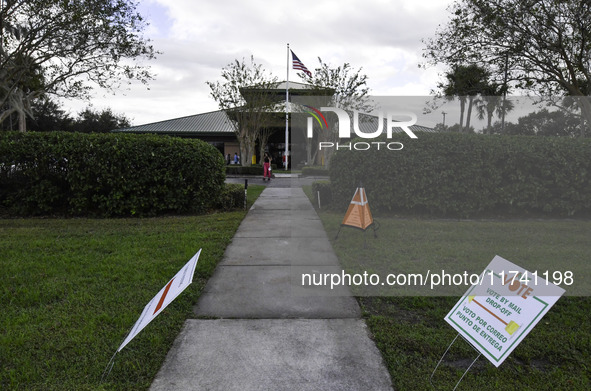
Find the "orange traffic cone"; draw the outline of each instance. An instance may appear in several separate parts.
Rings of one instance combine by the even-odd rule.
[[[375,224],[370,209],[365,190],[361,185],[357,189],[350,203],[350,204],[335,238],[335,241],[339,237],[340,229],[344,226],[348,226],[360,229],[364,231],[371,226],[373,226],[374,232],[374,237],[377,237]]]

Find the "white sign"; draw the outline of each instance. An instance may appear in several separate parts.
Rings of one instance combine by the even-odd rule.
[[[530,272],[496,255],[479,278],[479,284],[473,285],[446,316],[445,320],[460,334],[497,367],[502,363],[556,302],[565,291],[561,288],[540,277],[537,272]]]
[[[200,255],[201,248],[183,267],[160,291],[145,307],[141,315],[130,332],[116,352],[119,352],[145,327],[155,318],[159,315],[165,307],[169,304],[184,290],[191,284],[196,266]]]

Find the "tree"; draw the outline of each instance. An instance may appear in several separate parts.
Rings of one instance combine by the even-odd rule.
[[[591,101],[587,87],[591,85],[591,2],[587,0],[457,0],[451,8],[452,17],[447,25],[437,31],[435,38],[425,40],[426,47],[423,55],[430,64],[475,64],[489,67],[496,82],[504,82],[506,70],[507,78],[516,88],[543,96],[559,95],[576,97],[582,116],[587,120],[587,131],[591,125]],[[586,129],[581,129],[582,136]]]
[[[109,107],[101,110],[94,110],[91,105],[79,112],[74,119],[54,101],[46,97],[35,100],[32,106],[33,119],[28,123],[28,130],[41,132],[58,131],[93,133],[104,133],[109,132],[114,129],[123,128],[131,126],[129,119],[122,114],[115,114]]]
[[[488,75],[488,71],[482,67],[475,65],[455,65],[450,72],[446,73],[447,84],[439,84],[439,87],[447,99],[453,99],[457,96],[460,102],[460,119],[459,128],[461,132],[470,129],[471,113],[474,102],[475,96],[483,92],[487,83]],[[464,128],[464,114],[467,106],[468,111],[466,117],[466,124]]]
[[[374,108],[369,98],[369,93],[370,89],[367,85],[367,75],[361,73],[362,68],[354,70],[349,63],[345,63],[341,66],[334,67],[324,62],[318,57],[320,65],[311,75],[303,73],[298,74],[305,82],[311,85],[317,90],[323,105],[339,108],[349,111],[355,110],[366,113],[370,112]],[[321,132],[319,141],[334,142],[338,141],[338,135],[334,132]],[[317,151],[312,152],[311,147],[312,142],[308,144],[308,163],[312,164]],[[327,114],[326,118],[331,129],[335,129],[335,117]],[[324,162],[327,167],[329,165],[331,154],[325,149]],[[327,100],[325,97],[327,91],[332,91],[332,96]]]
[[[494,83],[487,83],[483,88],[479,97],[474,101],[477,111],[477,115],[480,120],[487,118],[487,125],[484,131],[485,134],[492,134],[492,119],[495,114],[501,116],[505,113],[512,111],[515,105],[510,100],[506,100],[503,95],[503,87],[493,82]]]
[[[72,131],[88,133],[106,133],[111,131],[111,130],[130,127],[130,120],[121,114],[114,114],[110,108],[106,108],[100,111],[96,111],[90,106],[89,106],[78,114],[78,118],[73,122],[70,129]]]
[[[28,124],[28,130],[33,131],[66,131],[70,130],[74,121],[66,111],[61,108],[56,102],[46,97],[42,97],[33,102],[32,109],[32,119]]]
[[[256,141],[262,129],[266,128],[272,119],[272,112],[277,101],[271,90],[277,87],[277,79],[265,71],[260,64],[255,63],[253,55],[248,65],[244,59],[240,61],[236,60],[222,69],[221,75],[224,81],[206,82],[211,90],[210,94],[217,102],[220,109],[225,111],[230,119],[240,146],[241,155],[240,160],[244,166],[251,166],[251,157],[255,150]]]
[[[337,107],[347,110],[356,110],[364,112],[370,111],[373,107],[369,99],[369,88],[367,85],[367,75],[361,73],[362,69],[354,70],[349,63],[345,63],[341,66],[334,67],[324,62],[318,57],[320,65],[311,75],[303,73],[298,74],[304,81],[319,90],[324,91],[328,89],[333,90],[332,99],[330,103],[333,107]]]
[[[579,124],[579,119],[574,116],[566,114],[562,111],[550,111],[546,109],[539,110],[541,111],[531,113],[518,119],[518,124],[509,128],[507,134],[533,135],[542,136],[558,136],[575,137],[577,133],[577,128]]]
[[[269,138],[273,132],[273,129],[270,127],[264,127],[266,128],[261,128],[258,135],[259,147],[259,156],[261,160],[261,164],[264,157],[265,152],[267,148]]]
[[[32,101],[44,95],[73,98],[88,98],[92,84],[113,91],[120,87],[123,80],[139,80],[145,83],[152,78],[150,71],[138,62],[142,59],[152,59],[155,55],[154,49],[141,34],[145,25],[141,16],[136,11],[136,4],[129,0],[30,0],[24,1],[8,0],[0,2],[0,123],[14,113],[19,113],[20,129],[24,130],[25,115],[31,115]]]

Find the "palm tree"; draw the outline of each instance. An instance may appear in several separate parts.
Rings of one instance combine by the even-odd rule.
[[[492,119],[495,113],[500,116],[502,115],[503,111],[506,113],[514,109],[514,104],[510,101],[503,99],[503,86],[493,82],[485,84],[481,92],[481,96],[474,101],[475,106],[477,110],[478,119],[483,120],[486,115],[487,121],[487,126],[484,132],[486,134],[492,134]]]
[[[452,100],[458,97],[460,104],[460,131],[467,131],[470,126],[471,112],[475,97],[482,92],[487,83],[489,72],[485,69],[477,65],[454,65],[452,70],[446,73],[447,84],[439,84],[438,86],[442,91],[446,98]],[[466,124],[464,127],[464,114],[466,110],[466,104],[468,110],[466,114]]]

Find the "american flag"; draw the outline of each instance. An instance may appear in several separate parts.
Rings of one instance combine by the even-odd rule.
[[[293,61],[293,69],[300,70],[307,74],[310,77],[312,77],[312,74],[306,67],[299,59],[292,50],[291,52]]]

